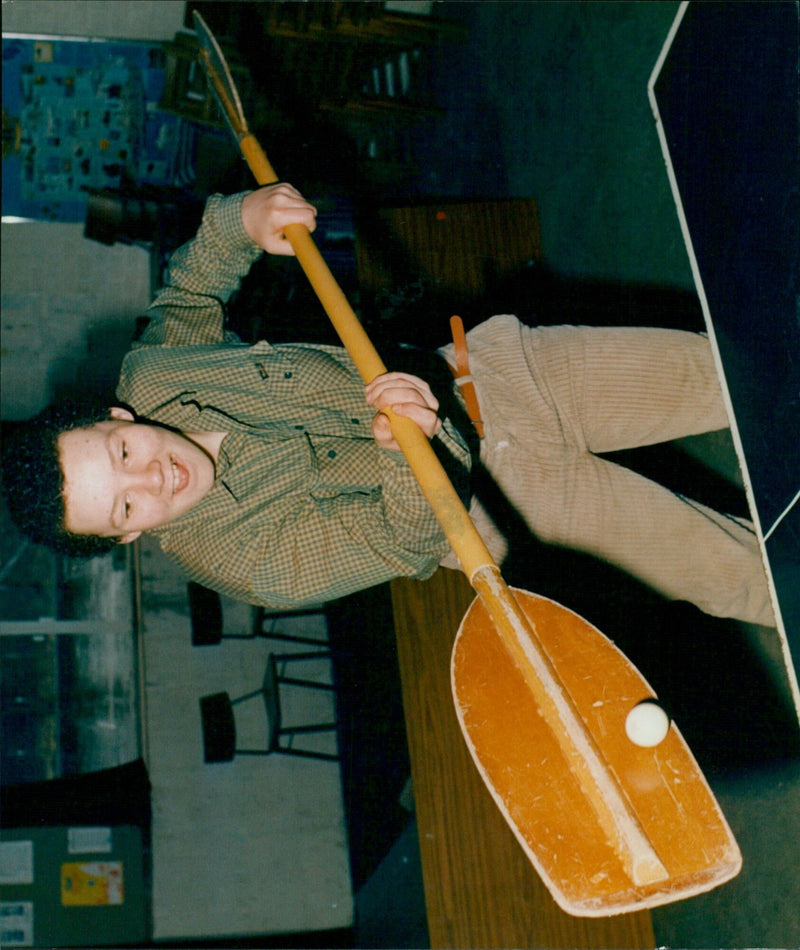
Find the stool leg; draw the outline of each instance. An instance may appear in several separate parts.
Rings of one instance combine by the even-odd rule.
[[[231,700],[231,705],[238,704],[253,698],[253,697],[258,696],[263,694],[263,688],[261,688],[250,692],[239,697]]]
[[[323,612],[317,609],[311,609],[291,611],[268,612],[259,607],[256,612],[253,629],[253,635],[268,639],[272,639],[284,642],[293,642],[327,647],[330,643],[326,639],[283,633],[276,630],[264,630],[266,620],[278,621],[282,618],[289,617],[314,616]]]
[[[278,744],[274,751],[293,756],[319,759],[331,761],[337,761],[341,758],[338,753],[330,753],[296,748],[291,745],[291,740],[294,735],[335,731],[339,728],[337,723],[314,726],[304,726],[283,728],[279,731]],[[285,735],[289,737],[289,745],[280,745],[280,735]]]
[[[319,660],[333,660],[333,653],[329,651],[316,651],[312,652],[272,655],[275,666],[275,676],[276,682],[285,684],[330,691],[336,688],[334,684],[322,682],[301,677],[286,676],[285,669],[287,663],[296,661]]]
[[[277,678],[278,682],[289,685],[295,685],[310,688],[314,688],[322,690],[335,690],[335,684],[324,683],[300,678],[290,677],[279,674]]]
[[[312,651],[314,652],[283,654],[272,654],[269,659],[268,674],[272,678],[273,688],[277,695],[281,684],[331,692],[335,690],[334,684],[320,682],[301,677],[286,676],[283,671],[288,663],[295,661],[333,660],[333,653],[329,651]],[[280,720],[280,703],[278,702],[279,723],[275,733],[274,751],[290,755],[334,761],[340,760],[339,754],[328,753],[296,748],[291,744],[294,736],[337,731],[339,727],[338,721],[299,726],[284,726]],[[281,737],[287,737],[289,743],[281,745]]]

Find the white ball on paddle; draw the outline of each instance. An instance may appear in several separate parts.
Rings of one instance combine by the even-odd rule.
[[[640,747],[649,748],[659,745],[665,738],[669,729],[670,720],[663,708],[653,700],[645,700],[632,708],[628,714],[625,725],[626,733],[631,742]]]

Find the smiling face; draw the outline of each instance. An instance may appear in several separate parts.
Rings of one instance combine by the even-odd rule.
[[[212,456],[193,440],[177,432],[148,424],[136,423],[126,409],[111,409],[112,418],[87,428],[63,432],[58,438],[59,456],[64,477],[64,527],[72,533],[105,537],[119,537],[122,542],[134,541],[142,532],[170,523],[194,507],[214,485],[215,467]]]

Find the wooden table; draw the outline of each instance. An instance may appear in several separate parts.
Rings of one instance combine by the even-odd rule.
[[[428,582],[400,579],[391,582],[393,609],[410,757],[431,948],[458,947],[644,948],[656,946],[648,911],[608,918],[579,918],[566,915],[555,903],[505,821],[474,766],[456,718],[450,686],[450,652],[460,621],[474,594],[462,573],[441,568]]]

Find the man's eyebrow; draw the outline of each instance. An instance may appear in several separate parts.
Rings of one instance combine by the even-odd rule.
[[[118,507],[117,502],[117,494],[114,488],[113,479],[111,480],[112,492],[111,507],[108,518],[110,526],[117,530],[122,530],[122,526],[116,519],[115,512]],[[113,430],[106,432],[104,437],[105,445],[109,460],[111,474],[113,475],[115,468],[115,448],[112,444],[112,440]]]

